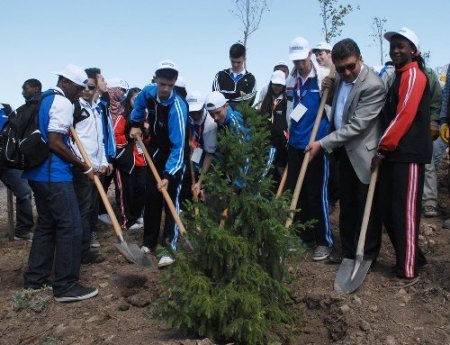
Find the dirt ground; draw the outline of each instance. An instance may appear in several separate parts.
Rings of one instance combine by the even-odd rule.
[[[356,293],[349,295],[333,292],[333,283],[338,266],[320,262],[312,262],[311,253],[307,252],[291,262],[288,269],[302,279],[301,286],[293,291],[294,303],[291,307],[303,311],[302,321],[283,343],[288,344],[332,344],[345,345],[386,344],[390,345],[401,344],[441,345],[450,344],[450,230],[441,227],[446,218],[449,203],[444,179],[440,178],[440,216],[433,218],[423,218],[421,227],[420,244],[429,262],[422,270],[419,283],[404,289],[384,288],[382,282],[392,276],[391,269],[395,260],[394,250],[384,233],[382,251],[376,267],[370,272],[361,288]],[[51,291],[43,291],[31,296],[23,294],[22,287],[23,281],[22,276],[27,260],[30,244],[24,241],[8,242],[7,235],[6,190],[2,184],[0,190],[0,344],[113,344],[122,345],[147,344],[170,345],[213,344],[207,339],[186,338],[168,327],[156,317],[153,305],[163,287],[160,282],[160,272],[156,265],[156,259],[152,257],[153,266],[149,270],[126,262],[113,245],[115,238],[111,229],[102,226],[100,233],[101,251],[107,259],[104,263],[82,266],[82,283],[99,288],[99,294],[96,298],[72,304],[61,304],[53,301]],[[140,243],[141,233],[126,235],[128,243]],[[335,229],[338,210],[332,216]]]

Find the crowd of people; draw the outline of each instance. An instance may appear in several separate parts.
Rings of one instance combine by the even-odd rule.
[[[229,49],[230,67],[218,72],[213,80],[211,93],[188,89],[174,62],[165,59],[156,68],[152,82],[142,88],[129,86],[124,79],[105,80],[99,68],[81,68],[71,64],[56,73],[57,85],[44,92],[37,79],[26,80],[22,87],[25,101],[40,100],[38,127],[51,152],[48,158],[36,167],[22,171],[4,166],[0,167],[0,179],[15,193],[17,205],[15,239],[32,241],[24,283],[25,288],[34,290],[51,285],[56,302],[80,301],[97,295],[98,289],[80,284],[80,264],[97,264],[105,260],[97,234],[97,222],[112,223],[93,183],[94,175],[99,176],[105,190],[115,183],[115,198],[122,227],[129,232],[143,229],[141,249],[145,255],[154,254],[160,244],[158,267],[170,266],[175,260],[179,230],[170,212],[165,212],[162,243],[159,239],[164,203],[161,190],[165,188],[179,213],[182,197],[203,196],[202,177],[210,171],[215,159],[220,156],[217,143],[222,131],[227,128],[244,140],[248,131],[238,106],[244,102],[250,104],[268,119],[271,147],[268,159],[274,181],[279,184],[287,168],[287,188],[293,192],[304,158],[310,159],[297,207],[301,209],[294,220],[304,222],[316,220],[311,227],[298,235],[303,248],[311,249],[313,261],[328,260],[339,263],[344,257],[354,260],[372,171],[379,170],[379,177],[363,255],[375,263],[380,250],[382,225],[386,228],[396,253],[395,271],[398,278],[392,284],[401,284],[417,277],[419,268],[427,263],[418,245],[420,216],[432,217],[437,215],[437,170],[446,146],[432,142],[440,136],[448,143],[449,75],[443,93],[435,72],[424,64],[417,35],[407,27],[383,34],[390,45],[391,62],[378,72],[366,65],[357,43],[351,39],[343,39],[332,46],[322,41],[312,48],[305,37],[297,37],[289,44],[289,63],[282,61],[275,63],[269,83],[260,90],[257,102],[256,77],[246,69],[246,48],[238,42]],[[340,248],[336,248],[329,216],[338,199],[340,208],[339,221]],[[160,183],[150,171],[142,149],[136,139],[142,138],[161,177]],[[325,89],[329,91],[317,135],[310,140]],[[0,104],[0,127],[4,126],[13,110],[6,104]],[[74,128],[90,161],[84,161],[80,148],[69,131]],[[34,224],[31,203],[33,193],[39,218]]]

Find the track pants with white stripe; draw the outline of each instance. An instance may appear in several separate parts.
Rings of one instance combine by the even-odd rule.
[[[380,168],[378,184],[379,192],[379,207],[383,223],[391,240],[396,253],[396,273],[398,277],[411,279],[417,276],[417,268],[425,264],[426,260],[418,245],[418,240],[421,211],[422,196],[424,181],[424,164],[412,163],[391,162],[385,161]]]
[[[153,250],[155,249],[158,243],[162,214],[163,205],[165,209],[165,220],[163,238],[163,242],[164,246],[170,247],[171,250],[175,251],[179,233],[178,228],[170,212],[169,208],[165,206],[162,193],[158,190],[156,181],[152,173],[149,173],[147,178],[144,217],[144,228],[143,245]],[[179,214],[179,201],[184,169],[169,178],[168,193],[175,206],[175,208]],[[163,166],[157,164],[156,166],[162,179]]]
[[[298,202],[297,207],[301,209],[300,213],[296,214],[295,219],[303,223],[312,220],[317,220],[313,225],[300,233],[300,238],[308,244],[332,247],[334,240],[330,223],[329,216],[328,185],[329,169],[328,157],[321,152],[309,163]],[[305,156],[304,150],[299,150],[288,144],[288,165],[287,188],[293,192],[296,184],[302,163]]]

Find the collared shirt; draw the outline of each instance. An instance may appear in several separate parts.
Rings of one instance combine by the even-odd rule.
[[[244,76],[246,72],[245,67],[243,70],[237,73],[235,72],[231,69],[230,68],[230,72],[233,78],[236,82]]]
[[[340,129],[342,126],[342,121],[345,104],[347,100],[349,94],[358,79],[361,72],[364,67],[363,64],[359,73],[357,77],[354,81],[350,83],[342,82],[338,95],[336,103],[336,109],[334,115],[334,126],[336,130]]]
[[[83,118],[74,125],[75,129],[86,152],[91,162],[94,171],[100,171],[102,166],[108,166],[104,148],[102,123],[101,120],[100,115],[95,104],[92,104],[80,97],[79,101],[82,111]],[[75,155],[81,160],[83,160],[82,156],[75,142],[71,141],[71,148]]]

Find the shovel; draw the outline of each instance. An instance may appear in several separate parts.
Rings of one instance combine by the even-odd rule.
[[[357,247],[356,256],[356,260],[344,258],[337,272],[334,284],[334,290],[340,292],[351,293],[357,290],[363,282],[372,263],[372,260],[364,260],[364,249],[366,236],[372,205],[375,188],[378,174],[378,166],[372,173],[364,211],[362,224]]]
[[[297,204],[309,162],[310,158],[310,151],[307,151],[304,157],[296,184],[294,191],[292,200],[290,206],[290,213],[285,225],[286,228],[289,228],[292,224],[294,215],[293,211],[297,208]],[[315,141],[322,117],[323,112],[325,107],[329,92],[329,88],[325,88],[323,92],[320,104],[313,127],[310,139],[308,145],[311,145]],[[335,68],[333,64],[329,72],[329,78],[333,77],[335,73]]]
[[[132,244],[128,245],[126,241],[124,240],[121,228],[119,224],[102,185],[100,180],[97,175],[94,175],[94,182],[100,195],[109,216],[112,222],[113,228],[115,232],[118,239],[119,243],[115,245],[121,254],[130,262],[146,267],[151,267],[151,261],[147,258],[136,244]],[[82,156],[84,161],[91,167],[91,163],[87,154],[74,128],[70,127],[71,134],[74,139],[79,150]]]
[[[189,240],[184,236],[187,232],[178,214],[171,198],[166,189],[162,187],[161,192],[162,193],[167,206],[169,209],[173,217],[175,222],[179,228],[180,234],[186,245],[189,250],[193,252],[193,247]],[[158,171],[145,145],[142,140],[141,135],[136,135],[136,140],[139,144],[143,152],[150,169],[157,183],[159,184],[161,183],[161,179],[159,175]]]

